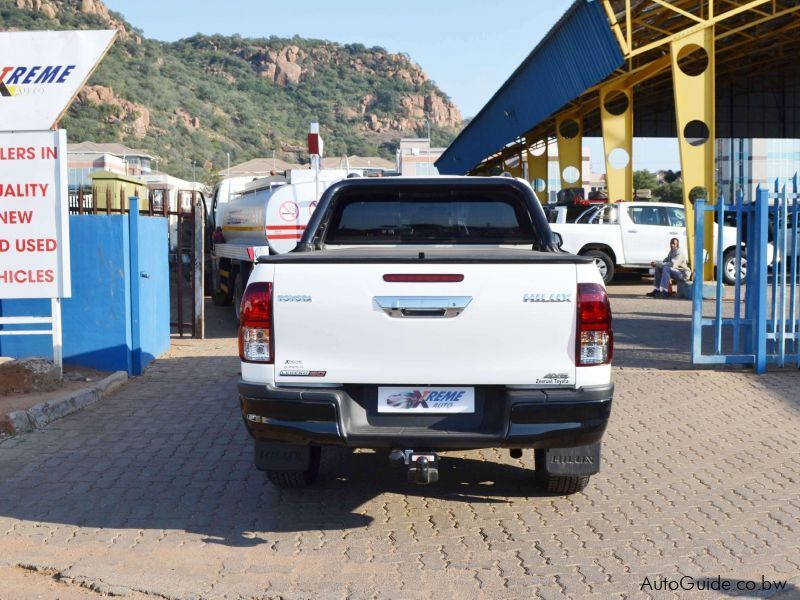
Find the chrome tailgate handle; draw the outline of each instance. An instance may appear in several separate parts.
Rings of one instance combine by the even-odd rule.
[[[461,296],[418,297],[396,296],[379,296],[374,298],[375,303],[389,316],[395,318],[452,318],[458,316],[471,303],[472,297]]]

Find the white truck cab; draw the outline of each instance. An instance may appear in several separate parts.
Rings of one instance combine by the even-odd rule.
[[[670,238],[678,238],[681,248],[688,253],[686,231],[687,224],[684,206],[679,204],[648,202],[618,202],[610,204],[598,205],[582,215],[576,223],[552,223],[551,227],[565,251],[592,258],[606,283],[611,281],[618,267],[647,270],[652,260],[661,260],[668,252]],[[735,277],[736,228],[723,227],[723,253],[721,258],[723,279],[727,284],[733,284]],[[742,280],[746,273],[746,258],[742,258]]]

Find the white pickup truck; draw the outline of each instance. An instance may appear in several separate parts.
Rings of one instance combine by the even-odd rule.
[[[577,223],[551,223],[551,227],[562,247],[565,251],[592,258],[606,283],[613,279],[616,268],[648,269],[652,260],[661,260],[668,252],[670,238],[679,238],[683,250],[687,252],[685,211],[682,205],[670,203],[638,202],[619,202],[614,204],[599,205],[582,215]],[[736,228],[725,226],[723,232],[722,274],[725,283],[733,285],[735,278]],[[741,277],[743,282],[746,274],[746,253],[741,259]]]
[[[601,439],[610,415],[613,392],[610,364],[613,352],[610,305],[602,280],[591,260],[558,251],[539,203],[527,183],[506,177],[478,178],[446,177],[422,179],[364,179],[339,182],[325,192],[297,248],[288,254],[259,257],[242,300],[239,336],[242,378],[238,389],[244,421],[255,442],[255,464],[277,486],[300,487],[317,477],[321,445],[334,445],[385,450],[394,464],[407,466],[409,481],[428,483],[438,480],[438,451],[502,447],[519,459],[523,449],[534,449],[536,481],[546,490],[559,493],[579,492],[599,468]]]

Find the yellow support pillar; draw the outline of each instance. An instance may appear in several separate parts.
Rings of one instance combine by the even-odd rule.
[[[688,247],[686,252],[691,263],[693,257],[695,244],[693,227],[694,215],[692,202],[698,193],[704,193],[708,203],[713,204],[716,198],[714,186],[715,164],[715,68],[714,29],[712,25],[670,42],[671,49],[674,97],[680,154]],[[712,280],[714,275],[713,218],[706,218],[704,247],[710,257],[703,267],[703,280]],[[699,272],[698,265],[693,265],[695,271]]]
[[[633,134],[633,88],[611,84],[600,88],[600,96],[601,118],[606,169],[606,179],[608,198],[611,202],[619,200],[633,200],[632,144]]]
[[[503,164],[504,170],[512,175],[512,176],[521,178],[523,175],[523,170],[521,154],[516,154],[506,157]],[[505,161],[512,159],[516,157],[518,159],[516,166],[511,166],[507,165]]]
[[[562,189],[578,187],[582,187],[582,147],[583,119],[579,112],[573,112],[559,115],[556,118],[557,141],[559,160],[559,165]]]
[[[528,176],[537,198],[541,204],[548,204],[548,148],[547,137],[532,143],[526,139],[526,156],[528,168]]]

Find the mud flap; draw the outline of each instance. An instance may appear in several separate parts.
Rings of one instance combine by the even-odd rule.
[[[263,471],[304,471],[309,469],[311,464],[311,447],[307,445],[298,445],[279,442],[274,442],[259,440],[254,440],[254,461],[257,469]]]
[[[545,459],[544,469],[548,474],[558,476],[572,476],[591,475],[599,473],[601,453],[601,441],[594,444],[570,448],[547,448],[544,453]],[[537,463],[536,468],[541,468]]]

